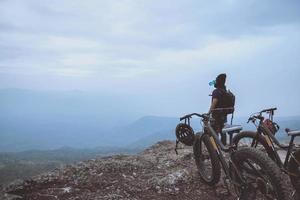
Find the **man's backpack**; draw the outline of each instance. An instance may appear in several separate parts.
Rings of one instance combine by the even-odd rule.
[[[221,103],[219,107],[222,108],[227,108],[223,110],[223,113],[227,115],[230,114],[232,114],[234,112],[235,100],[235,95],[229,90],[224,90],[223,96],[222,97],[222,101],[219,103]]]

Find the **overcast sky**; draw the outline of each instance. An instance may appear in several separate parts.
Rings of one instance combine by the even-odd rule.
[[[212,80],[220,73],[226,72],[228,77],[227,86],[237,95],[237,114],[246,115],[265,107],[278,106],[280,115],[300,115],[300,91],[299,87],[300,63],[300,1],[294,0],[250,0],[246,1],[230,0],[211,1],[199,0],[81,0],[0,0],[0,88],[18,88],[40,90],[77,90],[110,94],[125,98],[130,98],[137,103],[144,113],[173,116],[189,112],[206,112],[210,101],[209,94],[213,88],[208,86],[208,82]]]

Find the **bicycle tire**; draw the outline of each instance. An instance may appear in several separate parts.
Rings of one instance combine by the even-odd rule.
[[[193,146],[194,157],[198,170],[201,180],[205,183],[210,186],[214,186],[215,185],[219,182],[221,174],[221,168],[218,156],[207,134],[205,134],[201,136],[203,137],[196,137],[196,140]],[[211,173],[210,175],[206,174],[206,171],[204,162],[206,162],[202,159],[205,157],[204,154],[205,153],[202,148],[202,144],[206,147],[209,158],[210,156],[211,168]]]
[[[290,158],[289,162],[288,163],[288,170],[291,182],[295,189],[298,196],[300,197],[300,163],[300,149],[296,151],[295,151]]]
[[[259,135],[257,136],[258,133],[257,132],[249,131],[241,131],[241,132],[236,134],[233,138],[232,140],[233,144],[237,147],[237,149],[242,145],[239,145],[242,139],[249,138],[253,139],[252,140],[257,137],[258,143],[262,146],[264,150],[272,160],[276,162],[276,159],[274,155],[273,149],[269,147],[265,138],[261,135]]]
[[[275,195],[275,198],[279,200],[289,200],[290,196],[287,183],[284,180],[281,171],[274,161],[272,160],[261,151],[258,150],[258,149],[246,147],[247,148],[242,148],[238,150],[232,154],[232,160],[237,167],[243,178],[243,175],[249,168],[244,166],[244,163],[248,163],[249,160],[253,161],[256,164],[253,166],[259,167],[262,173],[270,182],[266,183],[265,187],[271,187],[270,186],[274,189],[269,192],[268,189],[270,188],[263,188],[261,183],[257,181],[261,181],[261,178],[257,176],[256,181],[258,186],[252,187],[257,189],[262,193],[264,193],[260,190],[266,190],[263,192],[268,192],[271,194]],[[258,196],[253,197],[249,191],[245,193],[239,198],[245,200],[256,199],[260,199],[260,197]],[[249,182],[249,178],[245,179]]]

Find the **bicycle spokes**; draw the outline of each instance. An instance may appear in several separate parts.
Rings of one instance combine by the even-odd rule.
[[[256,194],[256,198],[270,199],[274,199],[274,196],[275,192],[270,181],[266,175],[264,171],[257,163],[253,163],[253,161],[249,160],[245,160],[241,166],[242,176],[244,180],[246,183],[245,191],[242,192],[244,192],[252,195]]]

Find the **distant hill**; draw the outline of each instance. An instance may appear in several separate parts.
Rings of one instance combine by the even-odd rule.
[[[120,145],[128,147],[145,147],[151,145],[156,142],[161,140],[170,139],[175,139],[174,131],[176,126],[180,119],[171,117],[149,116],[145,116],[130,124],[122,127],[117,128],[112,130],[112,134],[111,135],[113,139],[112,144],[113,142],[117,145]],[[126,141],[126,143],[123,142]]]
[[[179,117],[146,116],[139,118],[137,113],[128,107],[132,102],[118,99],[113,96],[104,96],[100,94],[93,94],[77,91],[60,92],[48,91],[47,92],[13,89],[0,90],[0,152],[19,151],[24,151],[32,149],[43,150],[56,149],[66,146],[82,149],[83,148],[95,148],[99,146],[124,147],[146,147],[158,141],[168,139],[175,139],[174,130],[179,121]],[[285,140],[284,128],[288,127],[292,129],[300,129],[300,116],[292,117],[276,117],[275,119],[282,128],[278,134],[281,139]],[[253,130],[255,127],[251,124],[246,123],[247,118],[243,118],[235,117],[234,124],[241,124],[245,130]],[[193,128],[197,131],[201,129],[199,119],[194,118],[192,122]]]
[[[15,89],[1,89],[0,94],[0,152],[24,151],[32,149],[42,150],[57,149],[66,146],[77,148],[94,148],[98,146],[112,146],[116,147],[127,146],[132,143],[157,132],[162,132],[166,131],[170,133],[170,129],[173,129],[179,119],[175,118],[147,116],[138,119],[137,114],[132,110],[127,110],[131,103],[127,100],[122,100],[113,96],[103,96],[105,95],[76,91],[66,91],[62,92],[54,91],[38,91]]]
[[[143,149],[133,148],[128,149],[123,148],[109,147],[99,147],[91,149],[76,149],[68,147],[64,147],[59,149],[53,150],[33,150],[20,152],[0,153],[0,184],[6,184],[17,179],[25,179],[29,177],[33,176],[65,166],[65,165],[74,163],[74,162],[97,158],[110,155],[119,154],[132,154],[140,151]]]
[[[138,117],[133,110],[128,113],[127,108],[131,103],[125,100],[111,96],[107,96],[100,94],[92,94],[87,92],[73,91],[66,91],[62,92],[54,91],[38,91],[14,89],[2,89],[0,93],[0,151],[22,151],[32,149],[56,149],[64,146],[68,146],[80,148],[89,148],[99,146],[108,145],[106,139],[108,135],[108,131],[117,126],[122,126],[131,122]]]
[[[3,184],[16,178],[25,178],[29,176],[41,173],[61,166],[76,161],[89,159],[109,154],[120,153],[131,153],[140,151],[159,141],[166,140],[175,140],[175,127],[179,122],[179,118],[155,116],[145,116],[127,125],[116,127],[105,132],[106,145],[98,145],[98,147],[84,149],[77,146],[74,146],[77,148],[67,147],[64,143],[59,143],[64,147],[54,150],[35,150],[13,153],[0,153],[0,179]],[[300,129],[300,117],[283,117],[274,119],[281,127],[280,131],[275,135],[282,141],[286,141],[289,139],[284,132],[284,128],[288,127],[292,129]],[[247,124],[245,118],[238,118],[234,120],[234,124],[239,124],[243,126],[244,130],[254,130],[255,128],[253,124]],[[194,118],[192,121],[192,125],[196,132],[201,129],[199,119]],[[7,144],[8,140],[1,140],[1,145]],[[15,144],[12,139],[11,142],[16,146],[19,138],[17,138]],[[80,143],[84,143],[85,138],[81,138],[82,142]],[[69,140],[75,140],[71,136]],[[102,134],[100,137],[104,137]]]
[[[148,146],[152,144],[161,140],[168,139],[175,140],[175,127],[179,122],[179,118],[171,118],[155,117],[151,117],[154,118],[162,124],[165,123],[163,125],[156,124],[157,127],[161,127],[161,130],[152,130],[152,134],[147,135],[135,141],[132,145],[141,146]],[[290,116],[286,117],[274,117],[274,121],[279,124],[280,128],[276,135],[277,138],[282,141],[286,141],[290,139],[285,132],[285,128],[289,128],[292,130],[300,130],[300,116]],[[232,123],[243,126],[243,130],[250,130],[254,131],[257,128],[251,123],[247,123],[247,118],[243,117],[240,118],[236,116]],[[194,118],[190,121],[195,132],[202,131],[202,127],[198,118]],[[295,140],[300,142],[300,137]],[[149,120],[146,118],[145,122]],[[154,119],[151,120],[155,121]]]

